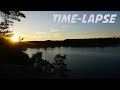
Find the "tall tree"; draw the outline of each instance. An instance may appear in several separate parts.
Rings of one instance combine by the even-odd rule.
[[[17,21],[21,21],[20,18],[21,17],[26,18],[25,14],[21,13],[23,12],[17,11],[0,11],[0,16],[1,16],[3,21],[0,22],[0,35],[5,36],[11,36],[12,35],[12,31],[8,30],[10,25],[13,25],[13,21],[16,20]]]

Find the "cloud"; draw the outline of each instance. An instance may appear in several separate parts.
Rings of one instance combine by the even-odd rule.
[[[55,29],[50,29],[50,32],[55,32],[60,31]]]
[[[55,37],[61,37],[63,36],[59,33],[56,33],[51,36]]]
[[[71,28],[73,26],[61,26],[61,28]]]
[[[25,40],[39,40],[37,41],[42,40],[61,40],[62,39],[63,41],[64,37],[61,33],[55,33],[47,32],[49,33],[45,32],[47,33],[39,32],[39,34],[37,33],[29,35],[25,37]]]
[[[48,32],[37,32],[34,34],[46,34]]]

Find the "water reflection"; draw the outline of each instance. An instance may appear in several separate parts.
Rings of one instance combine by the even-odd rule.
[[[113,47],[97,48],[99,47],[93,48],[75,48],[67,47],[69,48],[63,47],[58,47],[54,48],[44,48],[34,49],[28,48],[28,50],[26,52],[29,56],[30,57],[38,51],[44,52],[43,53],[43,59],[50,60],[48,61],[53,62],[55,55],[59,53],[59,54],[63,55],[66,54],[67,58],[66,63],[68,64],[68,68],[72,70],[72,71],[68,73],[71,79],[72,78],[120,78],[120,59],[119,61],[120,55],[120,47]]]

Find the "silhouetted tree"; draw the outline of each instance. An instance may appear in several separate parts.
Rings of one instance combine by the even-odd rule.
[[[13,25],[13,20],[20,21],[20,17],[26,18],[24,14],[19,11],[0,11],[0,16],[1,16],[3,20],[4,21],[0,22],[0,35],[5,36],[12,36],[13,35],[11,30],[10,32],[8,29],[10,25]]]
[[[55,67],[55,70],[62,71],[66,71],[67,69],[67,64],[65,63],[66,57],[66,55],[62,56],[61,54],[57,54],[54,58],[53,66]]]
[[[61,56],[63,55],[59,54],[57,54],[54,58],[54,60],[53,65],[55,69],[54,74],[55,72],[55,78],[58,79],[63,79],[68,78],[68,74],[67,76],[66,72],[69,71],[71,70],[68,70],[66,62],[65,64],[66,56],[66,55]]]
[[[31,61],[33,64],[33,66],[35,69],[36,70],[39,72],[39,71],[44,72],[53,73],[54,75],[54,77],[52,78],[63,79],[68,77],[66,73],[64,72],[69,71],[67,68],[67,64],[65,63],[66,57],[66,55],[61,56],[63,55],[59,54],[57,54],[54,59],[54,62],[51,64],[49,61],[45,60],[42,59],[42,52],[37,52],[37,53],[32,55],[31,60]]]
[[[32,55],[31,60],[33,64],[34,62],[33,66],[34,64],[34,67],[38,69],[39,71],[50,72],[52,71],[52,64],[48,62],[50,61],[44,60],[42,58],[42,52],[37,52],[37,53]]]

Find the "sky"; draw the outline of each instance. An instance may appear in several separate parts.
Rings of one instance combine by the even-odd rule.
[[[120,11],[20,11],[23,12],[26,16],[26,18],[21,18],[21,20],[20,22],[14,21],[13,27],[12,25],[10,28],[10,30],[14,32],[15,35],[18,35],[24,37],[24,41],[37,41],[52,40],[56,40],[73,39],[88,38],[92,38],[109,37],[119,37],[120,35]],[[109,14],[117,14],[117,15],[115,23],[111,24],[111,23],[102,24],[104,23],[74,23],[76,24],[70,23],[53,23],[53,14],[76,14],[76,13],[80,15],[81,17],[84,13],[85,14],[87,15],[87,19],[91,14],[96,14],[94,15],[100,14],[104,14],[102,15]]]

